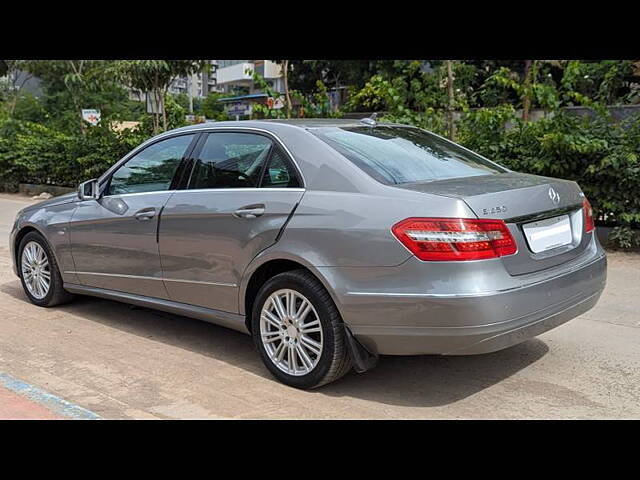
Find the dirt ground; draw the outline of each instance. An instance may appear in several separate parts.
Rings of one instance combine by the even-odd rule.
[[[331,385],[309,392],[294,390],[275,381],[261,363],[248,336],[196,320],[87,297],[78,297],[74,303],[45,310],[29,303],[11,269],[7,240],[16,212],[32,200],[14,195],[0,195],[0,371],[83,407],[104,418],[456,418],[640,418],[640,254],[610,253],[608,285],[598,305],[587,313],[558,328],[510,349],[487,355],[463,357],[382,357],[376,369],[361,375],[353,373]]]

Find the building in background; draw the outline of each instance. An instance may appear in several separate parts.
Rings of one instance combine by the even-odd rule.
[[[267,104],[276,101],[254,83],[253,76],[254,72],[260,75],[274,92],[284,93],[284,82],[281,66],[274,62],[269,60],[218,60],[217,83],[221,92],[229,96],[217,100],[224,104],[225,110],[230,117],[237,119],[251,117],[254,103]]]
[[[190,92],[192,98],[205,98],[209,93],[221,91],[217,85],[217,76],[218,60],[209,60],[211,67],[209,72],[199,72],[187,77],[177,77],[170,86],[168,91],[172,94],[178,94],[183,93],[189,95]]]
[[[284,93],[284,84],[281,66],[270,60],[210,60],[211,67],[210,72],[204,73],[200,72],[187,77],[176,77],[167,91],[172,94],[186,94],[193,98],[204,98],[213,92],[218,93],[223,93],[236,96],[264,94],[255,84],[253,80],[253,71],[261,75],[274,91]],[[145,95],[141,92],[137,92],[130,89],[130,99],[144,101]]]
[[[193,99],[207,97],[212,92],[225,94],[229,97],[220,100],[228,111],[231,117],[241,117],[250,116],[252,110],[251,105],[255,103],[262,103],[266,104],[269,100],[268,95],[259,88],[253,80],[253,72],[259,74],[269,85],[273,91],[284,94],[284,81],[281,66],[270,60],[210,60],[211,67],[210,72],[204,73],[200,72],[187,77],[177,77],[170,85],[168,92],[175,95],[186,94],[189,98],[189,113],[193,113]],[[129,95],[131,100],[146,101],[147,97],[144,93],[129,89]]]
[[[282,71],[280,65],[270,60],[218,60],[217,79],[217,85],[223,93],[238,95],[250,95],[263,93],[253,82],[253,72],[257,73],[264,78],[273,90],[282,93],[284,92],[284,85]]]
[[[22,94],[27,93],[39,98],[43,93],[40,79],[32,74],[21,70],[15,70],[7,72],[6,76],[0,77],[0,86],[4,88],[21,92]]]

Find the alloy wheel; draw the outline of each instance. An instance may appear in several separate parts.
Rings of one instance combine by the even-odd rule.
[[[26,244],[22,252],[21,261],[21,266],[22,274],[26,287],[31,295],[39,300],[43,299],[48,294],[51,283],[51,274],[49,260],[44,248],[38,242],[32,241]]]
[[[272,293],[265,302],[261,311],[260,322],[260,330],[261,340],[268,357],[281,371],[294,376],[301,376],[310,373],[317,365],[322,354],[323,346],[323,334],[319,316],[310,301],[303,294],[291,289],[281,289]]]

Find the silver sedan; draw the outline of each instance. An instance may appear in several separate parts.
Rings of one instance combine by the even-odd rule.
[[[10,238],[16,272],[30,301],[46,308],[68,301],[76,294],[96,296],[193,317],[251,334],[267,369],[282,382],[298,388],[312,388],[334,381],[353,368],[360,373],[372,367],[380,355],[475,354],[503,349],[537,335],[580,315],[595,305],[606,283],[606,257],[595,235],[592,208],[575,182],[513,172],[459,145],[415,127],[366,121],[309,120],[221,122],[200,124],[163,133],[138,146],[97,179],[85,181],[76,192],[25,208],[18,214]]]

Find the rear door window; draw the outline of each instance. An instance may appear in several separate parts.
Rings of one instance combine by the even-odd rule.
[[[261,187],[268,188],[296,188],[301,186],[297,173],[288,158],[280,147],[274,146],[269,162],[264,171]]]
[[[192,173],[189,188],[194,189],[246,188],[257,187],[263,171],[263,167],[269,155],[272,145],[271,140],[264,136],[248,133],[217,132],[208,134]]]

